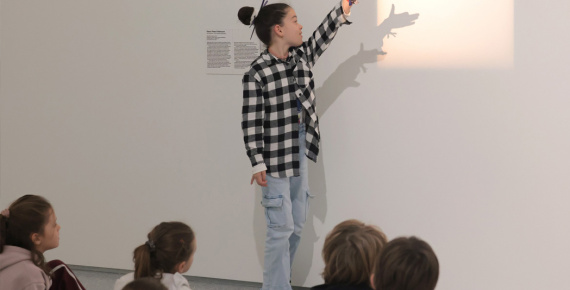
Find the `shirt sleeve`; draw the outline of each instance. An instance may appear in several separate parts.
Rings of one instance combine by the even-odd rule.
[[[347,19],[349,15],[344,13],[342,7],[342,0],[331,10],[324,20],[308,39],[300,48],[303,51],[302,56],[309,65],[312,68],[320,56],[328,47],[335,36],[340,26],[344,24],[350,24]]]
[[[242,82],[243,86],[242,128],[247,155],[249,157],[253,170],[253,174],[267,169],[263,159],[264,142],[263,138],[264,132],[263,126],[265,115],[263,92],[261,83],[254,77],[250,71],[244,75]]]
[[[353,22],[348,21],[348,17],[349,18],[351,14],[350,12],[348,13],[343,12],[341,19],[341,23],[351,24]]]

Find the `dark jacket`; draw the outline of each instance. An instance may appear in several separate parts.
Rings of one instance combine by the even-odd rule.
[[[79,281],[71,270],[66,264],[59,260],[53,260],[47,263],[51,270],[52,284],[49,290],[85,290],[85,288]]]

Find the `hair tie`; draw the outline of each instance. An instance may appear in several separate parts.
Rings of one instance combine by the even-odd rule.
[[[260,11],[254,8],[254,10],[250,19],[250,26],[253,25],[254,25],[254,21],[257,16],[259,12]]]
[[[3,210],[2,210],[0,214],[6,218],[9,218],[10,214],[10,212],[8,208]]]
[[[146,245],[149,249],[151,253],[155,251],[156,249],[156,247],[153,241],[151,240],[149,240],[145,242]]]
[[[261,9],[265,6],[266,6],[269,0],[262,0],[261,6],[260,6],[259,10],[255,10],[254,8],[254,13],[253,11],[252,16],[250,22],[250,27],[254,25],[254,21],[258,14]],[[251,40],[255,31],[255,27],[254,27],[251,34],[250,39]]]

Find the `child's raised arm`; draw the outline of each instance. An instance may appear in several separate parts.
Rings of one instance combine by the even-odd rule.
[[[356,0],[342,0],[339,4],[335,6],[311,36],[299,49],[303,52],[302,56],[307,62],[311,68],[312,68],[320,56],[328,47],[334,37],[335,37],[339,27],[344,24],[351,24],[346,20],[351,10],[351,6],[358,3]]]

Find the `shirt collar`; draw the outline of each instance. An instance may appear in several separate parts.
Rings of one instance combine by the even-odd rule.
[[[275,63],[284,63],[286,64],[290,62],[293,58],[293,52],[294,48],[290,48],[287,60],[283,61],[284,60],[279,59],[273,55],[267,50],[269,49],[265,49],[262,54],[262,58],[266,63],[267,65],[271,65]]]

